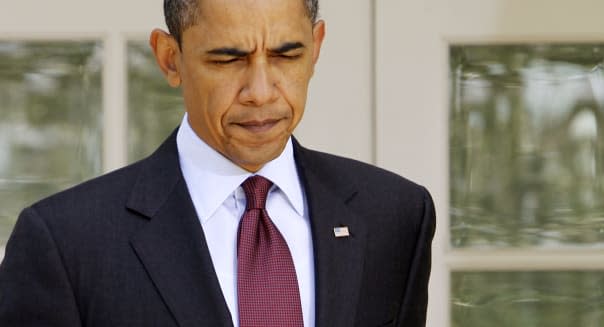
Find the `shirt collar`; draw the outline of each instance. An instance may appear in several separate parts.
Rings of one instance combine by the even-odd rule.
[[[185,114],[177,134],[177,144],[181,169],[202,223],[208,220],[229,196],[249,177],[254,175],[238,166],[208,145],[195,134],[188,121],[188,115]],[[278,157],[264,165],[256,174],[271,180],[276,187],[283,192],[292,206],[300,216],[304,217],[304,197],[294,158],[292,141],[290,137],[284,150]]]

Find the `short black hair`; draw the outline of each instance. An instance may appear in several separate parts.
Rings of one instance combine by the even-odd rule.
[[[179,44],[181,44],[182,34],[186,29],[196,24],[199,11],[199,2],[204,0],[164,0],[164,12],[166,24],[171,35],[173,35]],[[318,0],[303,0],[307,11],[307,14],[313,24],[318,20]]]

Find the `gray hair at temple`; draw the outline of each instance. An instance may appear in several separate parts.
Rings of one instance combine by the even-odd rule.
[[[182,34],[186,29],[196,24],[199,8],[199,2],[204,0],[164,0],[164,13],[167,26],[171,35],[175,37],[180,46],[183,35]],[[307,15],[313,24],[318,20],[318,0],[303,0],[307,11]]]

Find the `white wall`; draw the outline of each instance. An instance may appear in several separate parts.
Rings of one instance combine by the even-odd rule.
[[[372,32],[372,1],[330,0],[322,0],[321,5],[321,16],[326,22],[326,38],[314,78],[311,82],[310,93],[304,118],[296,133],[304,144],[311,147],[373,163],[374,135]]]

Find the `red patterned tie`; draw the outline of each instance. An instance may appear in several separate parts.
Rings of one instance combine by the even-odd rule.
[[[263,177],[257,175],[247,179],[242,185],[246,195],[247,203],[246,208],[239,225],[238,250],[238,298],[240,327],[303,327],[303,319],[299,292],[295,268],[286,241],[269,217],[265,207],[268,192],[273,183]]]

